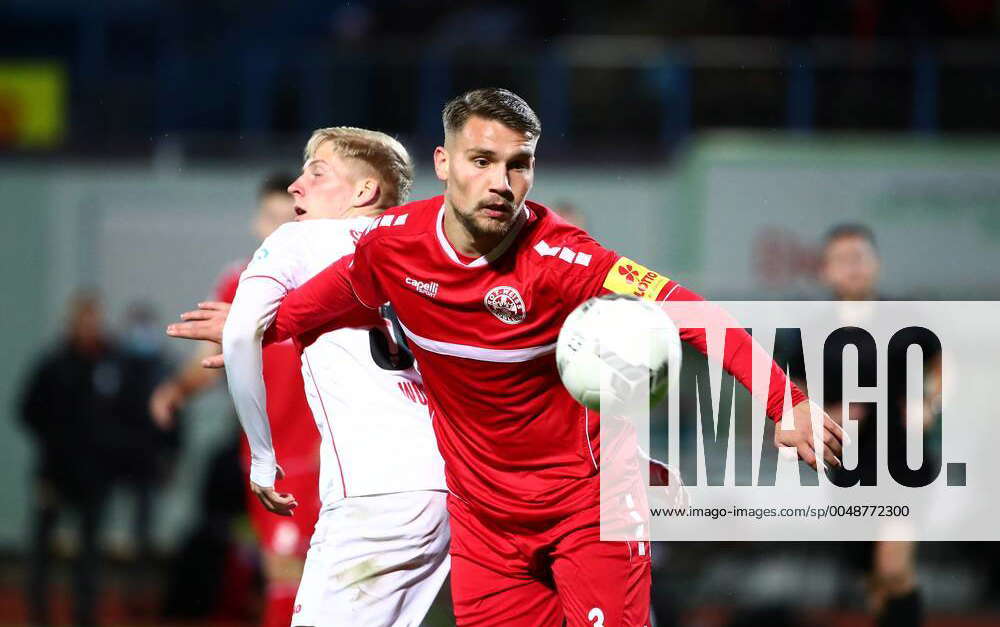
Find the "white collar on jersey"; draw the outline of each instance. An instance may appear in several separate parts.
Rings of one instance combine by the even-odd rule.
[[[529,211],[525,203],[508,233],[491,251],[467,264],[462,261],[445,235],[443,227],[445,208],[445,204],[441,207],[437,220],[436,230],[440,245],[451,260],[462,267],[471,268],[480,267],[499,258],[511,245],[526,222],[529,216]]]

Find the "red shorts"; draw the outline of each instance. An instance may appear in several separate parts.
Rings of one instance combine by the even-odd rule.
[[[448,501],[451,528],[452,594],[457,625],[555,626],[559,625],[597,627],[643,627],[649,624],[650,584],[649,542],[600,542],[599,522],[596,510],[582,511],[537,532],[506,531],[479,517],[459,498],[449,495]]]
[[[276,488],[279,493],[290,493],[295,496],[298,504],[292,517],[281,516],[267,511],[249,488],[249,480],[246,480],[248,512],[251,524],[259,540],[262,550],[282,555],[296,555],[304,558],[317,520],[320,508],[318,472],[304,472],[291,475],[277,481]]]

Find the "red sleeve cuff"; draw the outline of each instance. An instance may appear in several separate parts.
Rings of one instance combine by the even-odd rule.
[[[773,421],[777,422],[781,420],[785,410],[784,406],[785,390],[786,382],[790,389],[791,407],[794,407],[803,401],[807,400],[807,397],[796,384],[788,379],[786,375],[777,364],[773,364],[768,390],[766,413]]]

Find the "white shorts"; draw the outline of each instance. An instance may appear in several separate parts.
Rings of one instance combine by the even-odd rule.
[[[292,627],[363,626],[416,626],[420,624],[447,576],[450,568],[449,546],[450,535],[446,501],[447,493],[443,491],[416,491],[372,496],[344,498],[321,511],[312,538],[296,598],[292,623]]]

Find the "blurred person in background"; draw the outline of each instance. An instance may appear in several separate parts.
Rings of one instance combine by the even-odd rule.
[[[38,463],[34,491],[30,568],[27,593],[29,620],[34,625],[51,625],[49,589],[51,569],[50,544],[60,515],[69,512],[78,519],[78,547],[74,573],[74,624],[83,627],[96,625],[100,564],[100,533],[110,478],[109,460],[114,447],[108,436],[115,431],[116,412],[125,372],[122,356],[105,331],[103,309],[97,293],[82,290],[70,300],[64,336],[53,349],[43,356],[31,372],[21,400],[21,417],[36,447]]]
[[[911,541],[851,542],[847,547],[838,547],[856,568],[863,570],[867,576],[868,603],[880,626],[909,626],[922,624],[922,602],[916,579],[916,543]],[[859,224],[842,224],[833,227],[826,235],[821,256],[820,280],[830,291],[834,299],[844,301],[869,301],[881,298],[878,287],[881,265],[874,234],[869,227]],[[842,421],[842,394],[841,363],[824,363],[824,372],[833,372],[834,388],[824,390],[825,410],[837,420]],[[873,448],[876,436],[876,418],[868,412],[869,404],[852,403],[850,419],[858,422],[858,440],[870,439]],[[887,406],[888,429],[905,428],[905,399],[890,400]],[[858,349],[859,368],[867,360],[875,367],[876,354]],[[924,354],[925,377],[937,362],[937,355]],[[835,477],[843,469],[833,469],[832,473]]]
[[[264,374],[267,392],[267,407],[276,450],[286,473],[278,487],[300,497],[295,517],[281,517],[267,511],[249,489],[249,482],[244,480],[238,485],[216,486],[216,490],[233,490],[245,492],[248,513],[261,546],[266,584],[263,625],[286,627],[291,621],[294,599],[302,572],[309,539],[319,512],[319,435],[313,423],[304,393],[298,352],[289,341],[269,346],[264,353]],[[171,428],[175,421],[175,414],[191,400],[220,381],[221,371],[202,368],[201,360],[217,352],[217,347],[207,342],[176,374],[158,386],[151,396],[150,408],[154,421],[163,428]],[[258,240],[262,241],[280,226],[295,217],[294,204],[288,188],[296,177],[278,172],[266,178],[259,189],[258,205],[253,227]],[[240,277],[249,260],[241,260],[225,270],[216,286],[214,300],[232,302]],[[242,444],[239,456],[244,475],[248,474],[250,455],[246,439],[241,436]]]
[[[821,256],[820,280],[836,300],[850,301],[875,300],[879,298],[878,285],[881,267],[881,261],[876,247],[874,233],[867,227],[860,224],[841,224],[833,227],[826,235]]]
[[[124,367],[121,389],[114,416],[114,429],[108,434],[113,441],[109,463],[115,485],[124,489],[132,499],[132,540],[134,544],[133,574],[128,580],[129,592],[125,601],[134,614],[144,600],[139,588],[146,580],[144,576],[152,570],[152,549],[155,518],[154,511],[157,494],[171,474],[179,452],[180,440],[178,427],[163,430],[157,427],[151,420],[148,401],[155,387],[169,372],[169,363],[157,325],[157,316],[149,304],[137,301],[128,307],[119,343]]]

